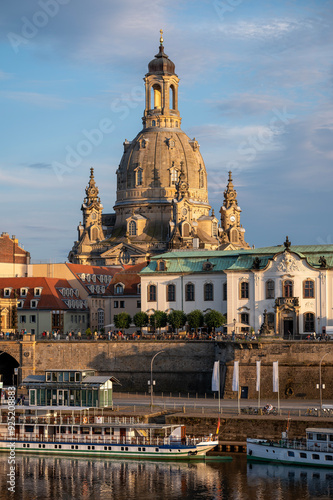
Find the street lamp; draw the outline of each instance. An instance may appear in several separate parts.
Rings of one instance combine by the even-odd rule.
[[[320,361],[319,368],[319,381],[320,399],[320,408],[322,412],[322,379],[321,368],[323,359],[330,353],[328,352],[326,352],[322,357]]]
[[[164,350],[160,350],[162,351],[157,352],[153,357],[151,361],[151,373],[150,382],[151,400],[150,405],[152,409],[153,406],[153,363],[155,358],[160,354],[164,352]]]
[[[236,329],[236,319],[233,319],[234,328],[233,329],[233,340],[235,339]]]

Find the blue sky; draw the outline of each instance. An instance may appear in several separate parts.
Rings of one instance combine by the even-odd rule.
[[[257,247],[283,243],[287,234],[293,244],[333,244],[332,213],[333,107],[332,103],[333,71],[333,0],[214,0],[210,1],[108,0],[16,0],[2,4],[0,24],[0,104],[1,114],[0,199],[2,218],[1,230],[16,235],[35,260],[65,261],[77,235],[76,228],[81,218],[80,209],[91,166],[95,167],[95,175],[105,212],[112,212],[115,199],[115,172],[122,156],[124,138],[132,140],[139,131],[144,107],[142,79],[147,71],[147,65],[157,52],[159,43],[159,28],[164,29],[164,49],[176,66],[176,72],[180,78],[179,103],[183,131],[199,141],[208,174],[210,203],[218,214],[226,183],[228,170],[232,170],[247,241]],[[91,131],[101,127],[106,121],[108,125],[104,132],[94,136],[95,144],[73,157]]]

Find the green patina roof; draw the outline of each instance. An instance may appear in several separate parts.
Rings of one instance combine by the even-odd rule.
[[[219,251],[205,250],[175,251],[166,253],[153,257],[149,265],[143,269],[140,274],[149,274],[156,271],[157,265],[157,261],[163,259],[166,263],[166,271],[161,271],[161,274],[167,273],[168,274],[208,272],[203,269],[203,265],[207,260],[214,266],[212,272],[216,272],[228,270],[248,270],[253,269],[254,260],[257,256],[260,260],[260,269],[264,269],[270,260],[277,254],[285,251],[284,245],[278,245],[280,246],[266,247],[255,249],[231,250],[223,250]],[[301,258],[305,258],[309,265],[315,268],[320,268],[319,258],[323,256],[326,260],[328,268],[333,268],[333,245],[301,245],[290,247],[290,252],[295,253]]]

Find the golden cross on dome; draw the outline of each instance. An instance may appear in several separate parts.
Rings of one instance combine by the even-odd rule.
[[[161,34],[160,39],[160,44],[162,45],[164,41],[163,38],[163,31],[164,30],[160,29],[160,36]]]

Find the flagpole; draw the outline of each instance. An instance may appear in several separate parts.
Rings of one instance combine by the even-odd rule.
[[[219,417],[221,412],[220,405],[220,362],[219,360],[218,369],[218,403]]]

